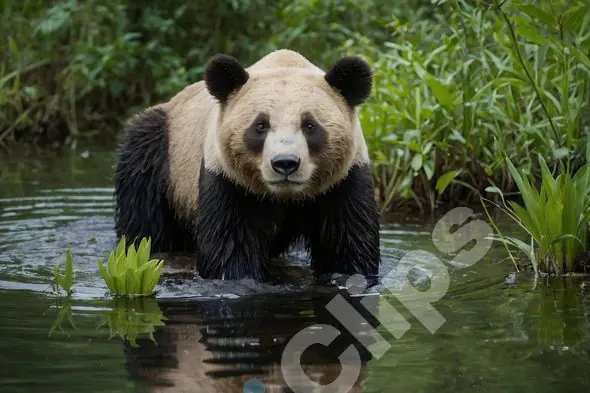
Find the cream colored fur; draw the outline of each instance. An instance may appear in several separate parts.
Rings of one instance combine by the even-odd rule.
[[[256,157],[246,150],[243,141],[243,134],[259,113],[264,110],[271,114],[271,120],[295,136],[297,131],[293,126],[299,122],[301,112],[306,110],[313,113],[327,132],[328,137],[324,151],[316,158],[308,157],[307,161],[302,163],[302,171],[307,170],[311,173],[310,181],[301,191],[301,197],[312,197],[317,193],[324,192],[344,177],[352,164],[369,161],[368,152],[358,117],[351,111],[342,98],[324,80],[325,71],[318,68],[298,53],[288,50],[280,50],[271,53],[246,69],[250,76],[248,82],[236,93],[230,97],[224,113],[215,99],[209,94],[204,81],[199,81],[185,88],[169,101],[160,105],[169,114],[169,148],[171,183],[171,191],[180,215],[188,217],[195,213],[198,199],[198,183],[201,161],[204,156],[206,168],[225,174],[229,178],[255,192],[262,194],[271,193],[262,179],[262,157]]]

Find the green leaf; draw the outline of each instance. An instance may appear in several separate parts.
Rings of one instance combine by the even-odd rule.
[[[518,8],[530,17],[534,21],[538,20],[543,22],[549,27],[553,27],[556,22],[556,18],[547,13],[538,6],[530,5],[518,5]]]
[[[114,276],[116,272],[116,263],[117,263],[115,251],[113,251],[109,254],[107,268],[108,269],[108,273],[110,276]]]
[[[431,161],[427,161],[423,163],[423,169],[426,175],[428,180],[431,180],[434,174],[434,172],[433,165]]]
[[[71,289],[73,281],[73,258],[72,254],[71,249],[68,248],[66,251],[65,273],[64,280],[64,289],[68,294],[71,290]]]
[[[141,289],[142,293],[147,293],[150,289],[150,284],[152,280],[152,274],[159,262],[158,260],[154,259],[141,266],[138,270],[141,274]]]
[[[532,43],[540,45],[547,46],[551,44],[551,41],[546,38],[537,30],[530,26],[520,26],[517,30],[518,34]]]
[[[443,83],[416,63],[414,63],[414,67],[416,72],[421,79],[425,82],[431,91],[438,103],[449,112],[453,109],[453,103],[455,102],[455,98],[450,89],[449,86]]]
[[[116,257],[118,258],[120,255],[125,254],[126,248],[126,239],[125,235],[123,235],[120,240],[116,249]]]
[[[417,154],[412,158],[411,165],[412,169],[417,172],[418,171],[422,168],[423,158],[421,154]]]
[[[126,259],[126,267],[129,269],[135,270],[137,267],[137,255],[136,250],[134,244],[131,244],[128,249]]]
[[[123,272],[114,277],[116,291],[115,293],[119,295],[124,295],[128,294],[127,289],[126,282],[126,278],[124,272]]]
[[[164,265],[163,261],[159,261],[156,267],[151,271],[150,280],[148,283],[148,287],[146,289],[145,287],[146,293],[152,294],[160,278]]]
[[[568,47],[568,50],[571,50],[575,57],[584,65],[588,72],[589,70],[590,72],[590,59],[587,54],[580,50],[580,49],[573,47]]]
[[[436,189],[439,194],[443,194],[446,189],[451,182],[460,174],[462,173],[462,169],[458,169],[456,170],[450,171],[441,176],[437,181],[436,185]]]
[[[137,254],[137,265],[140,266],[149,260],[150,252],[150,246],[151,240],[146,239],[148,238],[143,238],[138,249]]]
[[[109,290],[114,294],[116,293],[116,289],[113,278],[108,272],[105,268],[102,259],[98,261],[99,272],[101,276],[105,282]]]
[[[573,5],[568,8],[562,15],[563,25],[566,29],[576,31],[580,29],[583,25],[584,21],[586,17],[590,11],[590,7],[587,2],[586,4],[580,3],[582,4]]]
[[[556,159],[561,159],[566,157],[570,154],[570,150],[568,148],[562,147],[554,150],[554,155]]]

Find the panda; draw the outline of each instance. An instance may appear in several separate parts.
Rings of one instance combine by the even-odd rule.
[[[356,110],[371,94],[373,74],[368,64],[357,56],[343,56],[326,72],[295,51],[283,49],[269,53],[246,69],[231,55],[217,53],[207,61],[202,80],[186,87],[168,101],[147,108],[131,118],[124,127],[123,138],[118,150],[115,174],[115,230],[118,237],[124,236],[131,241],[151,236],[153,252],[188,252],[194,254],[199,275],[206,279],[267,281],[273,259],[281,256],[293,245],[302,244],[310,256],[310,266],[316,278],[338,273],[344,275],[360,274],[368,278],[378,277],[380,261],[380,215],[375,195],[368,150]]]

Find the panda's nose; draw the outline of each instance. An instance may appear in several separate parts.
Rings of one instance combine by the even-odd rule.
[[[298,156],[291,154],[278,154],[271,159],[271,165],[275,172],[281,175],[286,176],[290,175],[294,173],[299,169],[300,163],[300,159]]]

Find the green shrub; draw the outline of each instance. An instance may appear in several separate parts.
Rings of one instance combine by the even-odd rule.
[[[108,130],[120,129],[122,121],[140,108],[169,98],[187,85],[201,79],[204,65],[209,57],[218,52],[229,53],[248,65],[273,49],[286,46],[302,51],[319,64],[329,64],[341,44],[353,33],[383,38],[388,28],[373,18],[384,8],[393,9],[376,1],[332,0],[325,2],[314,0],[293,1],[287,0],[200,0],[189,2],[178,0],[163,2],[148,0],[138,3],[125,1],[73,0],[46,1],[32,0],[0,0],[2,11],[0,15],[0,111],[0,144],[12,137],[44,143],[60,142],[68,136],[104,136]]]
[[[507,1],[500,10],[483,5],[451,1],[444,2],[431,20],[395,20],[396,33],[384,53],[368,40],[361,40],[350,52],[365,49],[376,72],[376,91],[362,112],[362,120],[374,162],[374,173],[385,211],[408,200],[426,210],[433,210],[439,202],[471,202],[491,184],[505,191],[514,191],[514,182],[503,157],[508,156],[515,166],[539,178],[540,174],[535,158],[538,152],[551,163],[566,159],[583,159],[583,141],[590,129],[590,113],[588,105],[590,95],[590,4],[582,0],[573,1],[564,6],[561,1]]]

